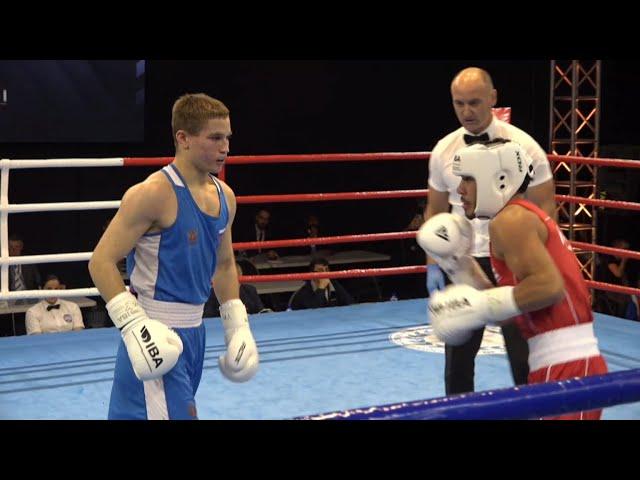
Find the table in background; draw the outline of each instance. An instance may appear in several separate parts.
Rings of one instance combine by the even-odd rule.
[[[389,255],[363,250],[353,250],[349,251],[343,251],[325,256],[331,265],[341,265],[355,263],[385,262],[391,259]],[[259,270],[263,270],[281,268],[291,268],[304,267],[308,266],[312,258],[311,254],[303,255],[295,255],[283,256],[275,260],[268,260],[265,254],[260,254],[249,259]]]

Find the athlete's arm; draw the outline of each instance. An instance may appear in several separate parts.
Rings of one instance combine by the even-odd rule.
[[[221,182],[229,209],[229,222],[218,250],[216,270],[213,280],[213,288],[220,305],[220,314],[225,334],[226,352],[218,358],[219,368],[224,377],[234,382],[244,382],[250,380],[256,374],[259,364],[259,356],[255,340],[250,329],[246,307],[239,298],[239,286],[235,261],[232,246],[232,226],[236,211],[236,202],[234,193],[227,185]]]
[[[557,303],[564,295],[564,280],[545,246],[548,236],[545,225],[534,213],[514,204],[506,208],[489,224],[489,231],[491,240],[492,254],[497,258],[505,261],[506,265],[519,281],[514,290],[514,299],[519,309],[523,312],[535,311]]]
[[[232,226],[236,211],[236,201],[234,193],[225,183],[221,182],[226,199],[229,211],[229,219],[227,228],[222,238],[217,253],[217,259],[216,270],[213,279],[213,288],[220,305],[223,305],[226,301],[239,298],[239,286],[234,254],[232,246]]]
[[[172,198],[166,193],[171,191],[157,179],[149,179],[130,188],[124,195],[119,209],[95,248],[89,263],[89,270],[92,280],[106,302],[125,290],[125,286],[117,267],[117,263],[133,249],[138,239],[160,220]]]

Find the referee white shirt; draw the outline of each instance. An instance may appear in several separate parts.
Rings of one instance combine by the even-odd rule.
[[[77,304],[73,302],[59,299],[53,304],[49,303],[44,299],[29,309],[26,314],[26,327],[27,335],[46,333],[64,332],[75,330],[80,330],[85,328],[83,322],[81,310]],[[48,309],[51,305],[53,308]]]
[[[441,192],[448,192],[453,214],[465,215],[460,196],[456,191],[460,183],[460,177],[453,174],[452,169],[453,159],[457,150],[466,146],[463,135],[476,135],[489,134],[489,139],[502,138],[511,140],[520,144],[533,159],[534,175],[529,185],[533,187],[553,179],[553,174],[546,153],[531,136],[519,128],[498,119],[494,116],[488,128],[478,134],[474,134],[462,127],[449,134],[440,140],[433,149],[429,163],[429,174],[428,183],[429,187]],[[470,221],[474,228],[474,244],[470,254],[479,257],[486,257],[490,256],[489,247],[489,234],[488,229],[489,219],[480,219],[476,218]]]

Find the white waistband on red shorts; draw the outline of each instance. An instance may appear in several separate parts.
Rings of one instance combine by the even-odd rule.
[[[593,331],[593,322],[553,330],[535,336],[528,339],[529,351],[528,363],[531,372],[545,367],[599,355],[598,343]]]
[[[138,302],[145,311],[149,318],[160,321],[167,326],[174,328],[191,328],[199,326],[202,322],[202,317],[204,304],[196,305],[181,303],[160,301],[139,295]]]

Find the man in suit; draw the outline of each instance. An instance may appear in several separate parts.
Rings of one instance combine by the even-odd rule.
[[[36,264],[27,264],[25,265],[12,265],[9,269],[9,288],[11,291],[26,290],[33,290],[38,289],[41,284],[41,277]],[[19,235],[13,234],[9,236],[9,256],[21,256],[24,246],[24,241]]]
[[[265,209],[261,209],[256,213],[254,223],[244,232],[236,231],[238,240],[236,241],[247,242],[262,242],[273,239],[271,235],[270,223],[271,213]],[[276,260],[279,256],[275,250],[271,249],[263,249],[259,248],[255,250],[246,250],[240,253],[243,255],[252,256],[257,254],[264,253],[269,260]]]
[[[9,266],[9,291],[32,290],[36,290],[40,288],[41,284],[41,277],[36,264],[27,264],[23,265],[13,265]],[[0,336],[22,335],[26,333],[25,328],[25,313],[13,313],[0,319]],[[8,241],[9,257],[21,256],[24,248],[24,243],[23,238],[16,234],[11,234]],[[14,301],[15,304],[35,303],[38,301],[21,300]]]

